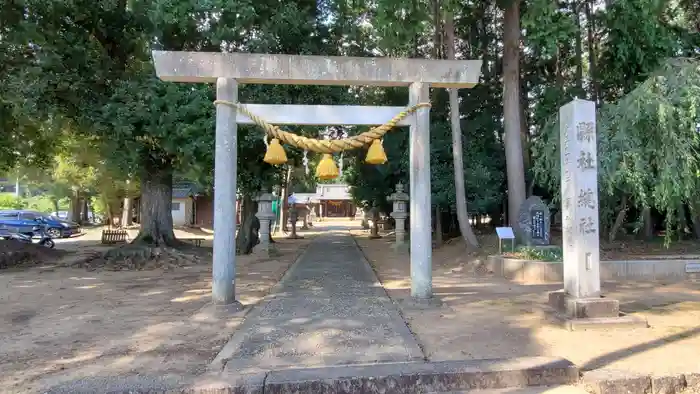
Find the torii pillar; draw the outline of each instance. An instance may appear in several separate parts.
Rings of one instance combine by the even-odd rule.
[[[216,83],[217,99],[238,103],[238,85],[247,83],[266,84],[398,86],[409,86],[409,105],[429,101],[429,88],[471,88],[478,83],[482,62],[478,60],[443,60],[309,56],[235,53],[153,51],[153,57],[157,75],[164,81],[200,83]],[[217,108],[214,184],[214,244],[212,292],[212,303],[227,305],[236,303],[235,290],[235,245],[237,134],[237,123],[252,124],[251,120],[229,105],[219,104]],[[414,298],[425,299],[432,297],[432,266],[429,108],[421,108],[398,125],[410,127],[410,191],[411,293]],[[246,108],[272,124],[311,125],[381,125],[407,107],[300,105],[272,105],[246,104]]]

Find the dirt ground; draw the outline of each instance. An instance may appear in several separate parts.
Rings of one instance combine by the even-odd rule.
[[[166,272],[159,270],[131,272],[89,271],[82,269],[39,264],[27,269],[0,270],[0,386],[3,392],[37,392],[84,377],[119,376],[136,374],[150,376],[188,376],[202,372],[241,322],[243,316],[223,319],[210,313],[206,306],[210,299],[211,261],[202,264],[180,268]],[[250,256],[239,256],[237,263],[237,298],[245,305],[253,304],[265,296],[309,242],[314,234],[304,234],[307,239],[291,241],[279,239],[277,245],[282,254],[278,259],[264,260]],[[56,248],[69,251],[66,260],[75,260],[86,254],[105,249],[94,242],[94,234],[80,238],[59,241]]]
[[[570,332],[560,327],[545,312],[548,291],[560,289],[561,285],[516,285],[505,280],[474,273],[478,261],[494,250],[494,245],[486,239],[486,251],[481,254],[467,254],[461,240],[434,250],[433,261],[433,283],[435,297],[443,302],[440,307],[415,304],[410,298],[410,262],[407,255],[397,256],[390,248],[391,236],[376,240],[368,240],[365,232],[355,231],[356,239],[373,265],[389,294],[399,305],[407,322],[431,360],[496,358],[540,355],[565,357],[586,370],[604,368],[662,375],[687,372],[700,372],[700,360],[697,356],[700,340],[700,283],[687,283],[668,285],[649,283],[604,284],[605,295],[620,300],[623,311],[646,317],[652,328],[626,328]]]

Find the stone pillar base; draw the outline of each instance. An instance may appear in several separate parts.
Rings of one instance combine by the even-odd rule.
[[[575,298],[569,295],[563,289],[549,293],[549,305],[554,309],[557,318],[562,321],[569,330],[599,328],[609,328],[612,326],[620,326],[633,328],[644,327],[648,327],[647,321],[642,318],[626,315],[620,312],[618,300],[600,297],[582,298]]]
[[[382,238],[382,236],[377,234],[376,235],[372,234],[369,237],[369,239],[378,239]]]

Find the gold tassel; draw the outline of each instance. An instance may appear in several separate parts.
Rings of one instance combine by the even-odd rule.
[[[366,163],[377,165],[386,163],[388,160],[386,154],[384,150],[381,142],[379,139],[375,139],[372,143],[368,151],[365,159]]]
[[[266,153],[263,160],[267,163],[274,165],[278,165],[287,163],[287,157],[284,149],[277,138],[273,138],[269,144],[267,148]]]
[[[316,175],[319,179],[324,180],[329,180],[337,178],[339,175],[339,171],[331,155],[332,154],[324,154],[316,169]]]

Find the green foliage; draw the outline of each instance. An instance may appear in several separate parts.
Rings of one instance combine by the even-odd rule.
[[[132,0],[126,1],[4,0],[0,21],[0,170],[17,170],[33,190],[41,190],[55,202],[77,190],[85,196],[103,195],[94,205],[117,201],[127,193],[137,194],[145,163],[156,164],[211,191],[213,181],[214,93],[210,86],[161,82],[153,75],[150,50],[237,51],[325,55],[435,57],[444,53],[444,38],[435,32],[444,11],[454,13],[458,58],[483,59],[481,84],[460,91],[464,158],[468,205],[474,213],[499,214],[505,194],[502,92],[502,10],[510,1],[442,1],[440,11],[428,0],[363,2],[295,0],[286,2],[238,0]],[[698,190],[697,139],[697,71],[692,60],[665,62],[668,57],[697,57],[700,39],[697,1],[617,0],[608,7],[594,7],[589,16],[585,10],[600,1],[557,2],[532,0],[521,2],[523,35],[522,72],[523,139],[532,149],[533,191],[557,203],[559,183],[557,108],[575,96],[596,99],[600,106],[598,128],[601,216],[608,227],[623,196],[628,196],[633,207],[652,206],[666,214],[667,226],[674,227],[677,205],[691,203]],[[241,102],[331,104],[406,105],[406,88],[244,85],[240,89]],[[403,130],[390,133],[383,142],[390,162],[381,166],[364,165],[365,150],[345,153],[345,177],[358,201],[377,201],[388,209],[385,199],[398,181],[408,184],[408,132]],[[433,89],[431,115],[432,202],[446,210],[455,206],[451,143],[446,95],[442,89]],[[285,169],[261,163],[265,148],[259,127],[238,127],[238,188],[245,195],[281,183]],[[313,189],[313,177],[298,173],[296,188]],[[303,152],[286,146],[287,155],[300,167]],[[289,128],[307,136],[318,137],[318,129]],[[309,154],[311,175],[319,157]],[[352,134],[365,128],[346,128]]]
[[[0,193],[0,209],[23,209],[25,206],[24,202],[21,198],[17,198],[13,193]]]
[[[648,79],[616,103],[604,105],[598,113],[598,173],[601,204],[608,206],[600,212],[604,222],[611,224],[614,212],[609,206],[622,194],[628,195],[636,207],[652,207],[666,214],[666,236],[670,241],[679,220],[677,210],[679,205],[693,201],[700,191],[697,174],[699,170],[700,136],[698,129],[700,118],[700,61],[688,59],[673,59],[668,61]],[[534,169],[538,182],[547,186],[557,198],[560,181],[559,124],[555,117],[544,127],[533,148],[535,163]]]
[[[529,246],[518,246],[514,252],[508,252],[504,253],[505,256],[515,258],[526,260],[530,260],[550,262],[563,262],[563,252],[561,248],[557,247],[545,248],[541,248]]]

